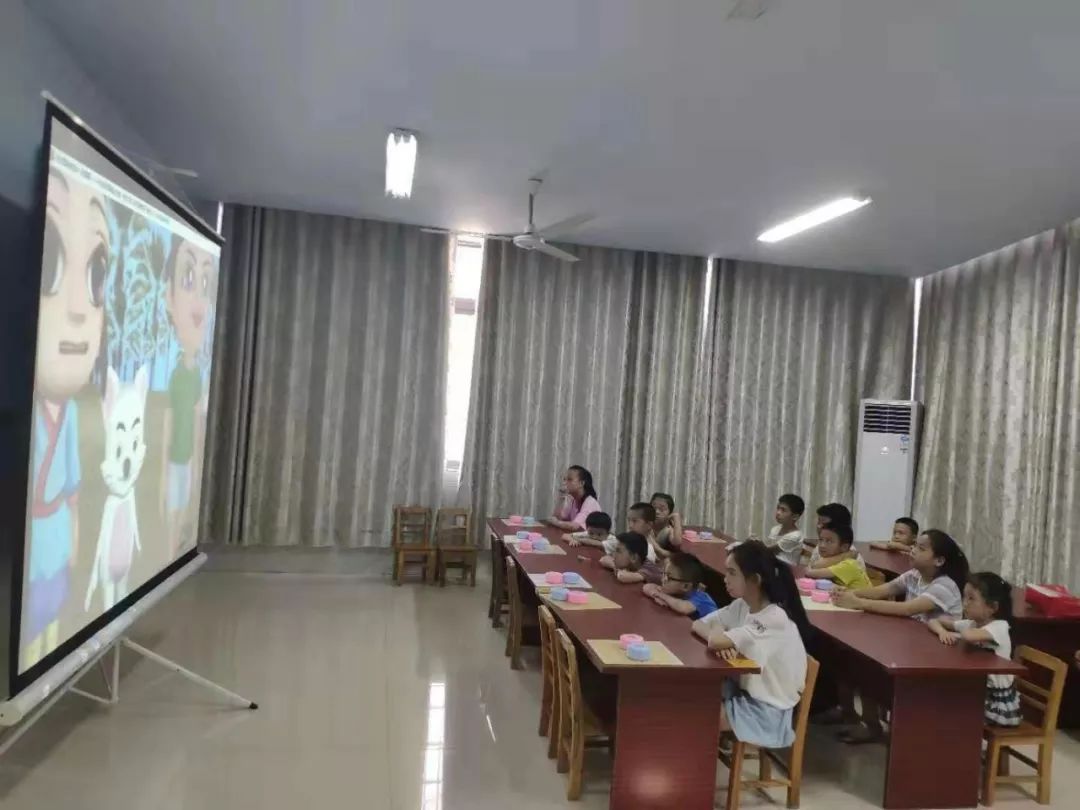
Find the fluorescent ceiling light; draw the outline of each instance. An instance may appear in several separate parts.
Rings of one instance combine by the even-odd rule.
[[[385,192],[387,196],[398,198],[407,198],[411,196],[417,151],[417,141],[414,133],[403,130],[392,130],[388,135],[386,147],[386,163]]]
[[[863,198],[844,197],[832,201],[793,218],[765,231],[758,236],[758,241],[769,243],[777,242],[851,212],[863,207],[871,202],[871,198],[867,197]]]

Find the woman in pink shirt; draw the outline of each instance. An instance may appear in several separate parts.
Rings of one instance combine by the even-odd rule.
[[[554,512],[548,523],[567,532],[584,530],[586,518],[592,513],[601,511],[591,473],[583,467],[575,465],[568,468],[563,480],[563,494],[555,506]]]

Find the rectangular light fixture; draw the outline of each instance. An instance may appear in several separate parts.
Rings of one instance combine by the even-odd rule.
[[[859,209],[870,203],[872,198],[843,197],[827,203],[795,217],[765,231],[757,237],[758,241],[769,243],[774,243]]]
[[[399,129],[390,131],[387,139],[386,152],[385,195],[396,198],[407,198],[411,196],[417,152],[417,141],[415,133]]]

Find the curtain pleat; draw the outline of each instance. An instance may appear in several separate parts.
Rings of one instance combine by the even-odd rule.
[[[704,520],[740,537],[750,533],[762,536],[771,523],[776,498],[785,492],[800,493],[810,509],[829,500],[852,504],[859,401],[865,398],[907,399],[912,325],[912,284],[909,279],[722,260],[716,266],[707,333],[709,352],[703,380],[709,397],[700,417],[705,447],[704,486],[714,494]],[[805,518],[812,535],[812,516]]]
[[[214,542],[278,546],[388,546],[391,507],[396,501],[436,505],[440,495],[449,314],[450,239],[405,225],[231,205],[227,211],[225,286],[229,295],[216,346],[210,456],[221,465],[208,469],[204,536]]]
[[[1080,254],[1076,223],[1029,238],[1006,248],[924,278],[917,372],[917,389],[926,406],[916,491],[916,513],[922,522],[946,529],[961,542],[976,567],[997,570],[1012,581],[1060,581],[1080,585],[1069,542],[1080,513],[1076,467],[1080,442],[1076,411],[1080,396],[1076,331],[1080,318]]]

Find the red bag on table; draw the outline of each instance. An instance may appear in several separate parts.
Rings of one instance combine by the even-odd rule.
[[[1025,600],[1030,604],[1036,607],[1049,617],[1060,618],[1067,618],[1080,617],[1080,598],[1072,594],[1065,588],[1059,585],[1027,585],[1025,593]]]

